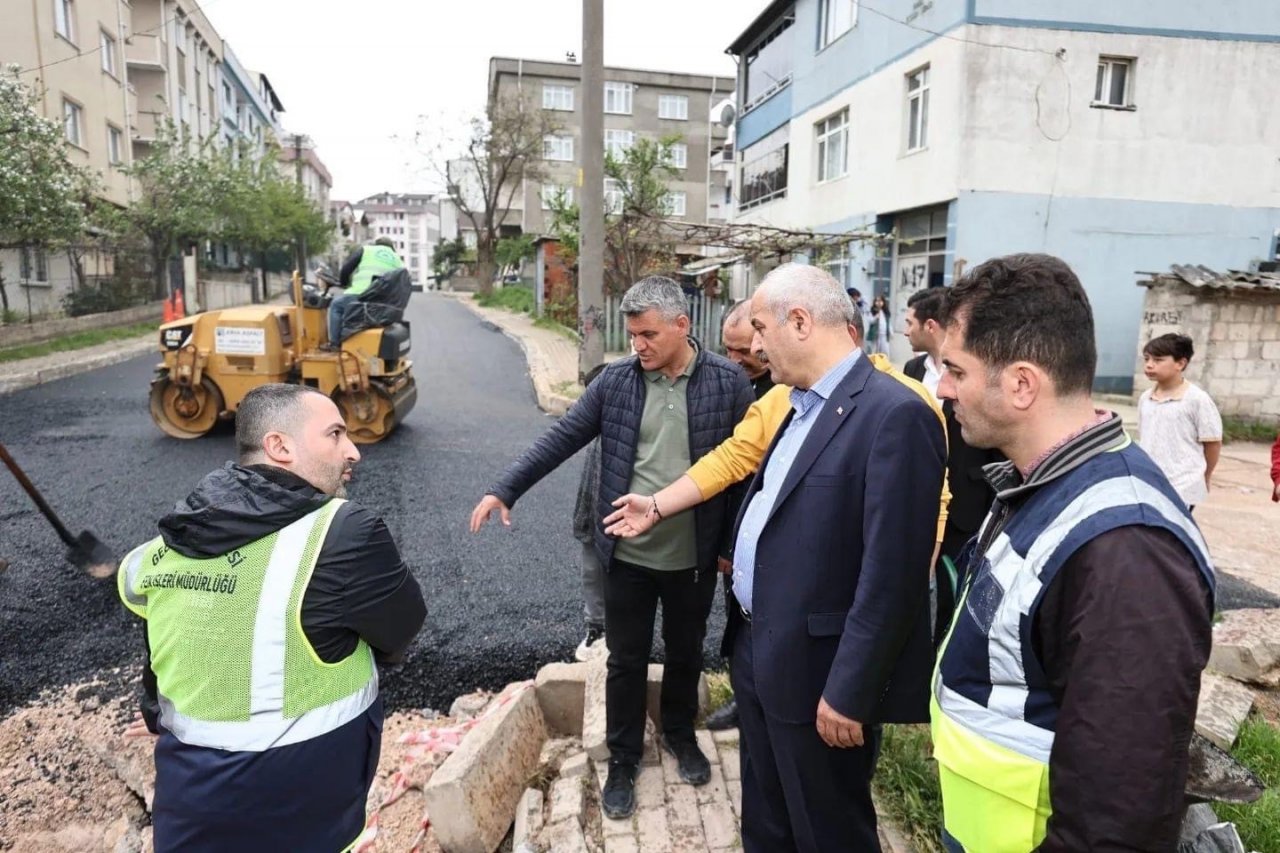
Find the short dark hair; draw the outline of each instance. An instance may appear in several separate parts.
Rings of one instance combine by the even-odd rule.
[[[1089,300],[1077,276],[1063,260],[1052,255],[1027,253],[994,258],[977,266],[948,289],[942,310],[944,327],[965,324],[964,347],[996,371],[1019,360],[1034,363],[1052,377],[1061,395],[1090,393],[1097,363],[1094,322]]]
[[[917,322],[922,324],[927,321],[942,322],[942,310],[945,293],[942,287],[931,287],[914,292],[907,300],[907,307],[913,311]]]
[[[375,245],[383,246],[394,250],[396,246],[394,241],[388,237],[382,236],[374,240]]]
[[[1169,356],[1175,360],[1185,360],[1189,363],[1194,353],[1193,341],[1189,336],[1177,333],[1168,333],[1154,338],[1146,343],[1143,349],[1143,355],[1157,357]]]
[[[250,464],[255,456],[263,452],[262,442],[266,434],[273,431],[286,432],[296,427],[301,411],[302,399],[309,395],[314,394],[325,397],[319,390],[308,386],[276,383],[259,386],[248,392],[237,407],[235,433],[238,455],[241,464]]]

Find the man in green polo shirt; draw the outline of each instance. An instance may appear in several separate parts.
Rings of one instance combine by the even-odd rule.
[[[707,618],[717,586],[716,561],[731,523],[723,495],[684,513],[675,514],[644,536],[622,541],[605,535],[601,522],[621,494],[663,487],[728,437],[755,398],[745,372],[727,359],[702,349],[691,336],[688,303],[679,283],[654,275],[632,285],[619,306],[636,355],[610,363],[569,411],[501,476],[472,512],[471,529],[477,532],[495,510],[508,525],[511,505],[535,484],[598,435],[602,451],[592,540],[605,568],[605,623],[608,664],[606,711],[610,764],[601,809],[612,820],[629,816],[635,809],[635,780],[644,745],[647,673],[658,606],[661,601],[665,660],[661,704],[663,746],[676,757],[680,777],[689,784],[704,785],[710,780],[709,762],[695,743],[694,724]]]

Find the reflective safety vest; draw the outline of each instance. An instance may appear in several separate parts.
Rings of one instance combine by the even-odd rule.
[[[125,606],[146,620],[151,664],[158,683],[161,725],[185,744],[226,750],[256,752],[305,741],[333,731],[362,714],[377,698],[377,673],[371,648],[361,639],[351,655],[335,664],[320,660],[300,624],[302,600],[333,517],[344,501],[336,499],[278,531],[218,557],[202,559],[186,557],[156,538],[127,554],[118,573],[118,589]]]
[[[1043,594],[1065,562],[1085,543],[1110,530],[1133,525],[1161,528],[1175,535],[1194,558],[1211,591],[1214,587],[1214,572],[1205,542],[1184,504],[1157,467],[1144,452],[1128,442],[1096,456],[1030,494],[982,554],[972,554],[965,589],[935,668],[931,714],[935,757],[939,765],[946,830],[970,853],[1028,853],[1044,840],[1051,811],[1049,763],[1058,712],[1033,646],[1033,625]]]
[[[350,285],[346,288],[345,293],[352,296],[359,295],[369,288],[374,277],[382,275],[404,267],[404,263],[392,248],[377,244],[371,244],[363,247],[360,261],[350,280]]]

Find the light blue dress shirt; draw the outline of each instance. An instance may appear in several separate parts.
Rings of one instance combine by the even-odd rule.
[[[733,593],[741,607],[749,614],[753,608],[753,586],[758,540],[777,500],[781,488],[798,453],[831,394],[854,366],[861,355],[860,349],[855,349],[826,373],[809,390],[791,389],[790,398],[795,413],[777,443],[765,467],[762,488],[751,497],[738,532],[733,556]]]

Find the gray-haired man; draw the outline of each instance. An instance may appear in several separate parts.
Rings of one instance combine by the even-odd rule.
[[[661,705],[664,746],[677,757],[681,778],[694,785],[706,784],[710,777],[709,763],[697,748],[693,731],[706,622],[716,587],[716,561],[726,520],[724,498],[713,499],[642,536],[620,541],[605,536],[600,520],[612,511],[612,501],[629,492],[651,494],[682,474],[687,467],[728,437],[755,397],[745,374],[729,360],[703,350],[689,334],[688,305],[680,286],[669,278],[650,276],[630,287],[620,305],[636,355],[611,363],[571,409],[505,472],[472,512],[471,529],[477,532],[495,509],[509,525],[509,507],[534,484],[598,435],[601,445],[601,476],[594,527],[594,544],[607,572],[605,587],[606,641],[609,650],[606,704],[610,767],[601,805],[608,818],[623,818],[635,811],[634,780],[643,749],[647,670],[658,601],[662,602],[665,660]]]

